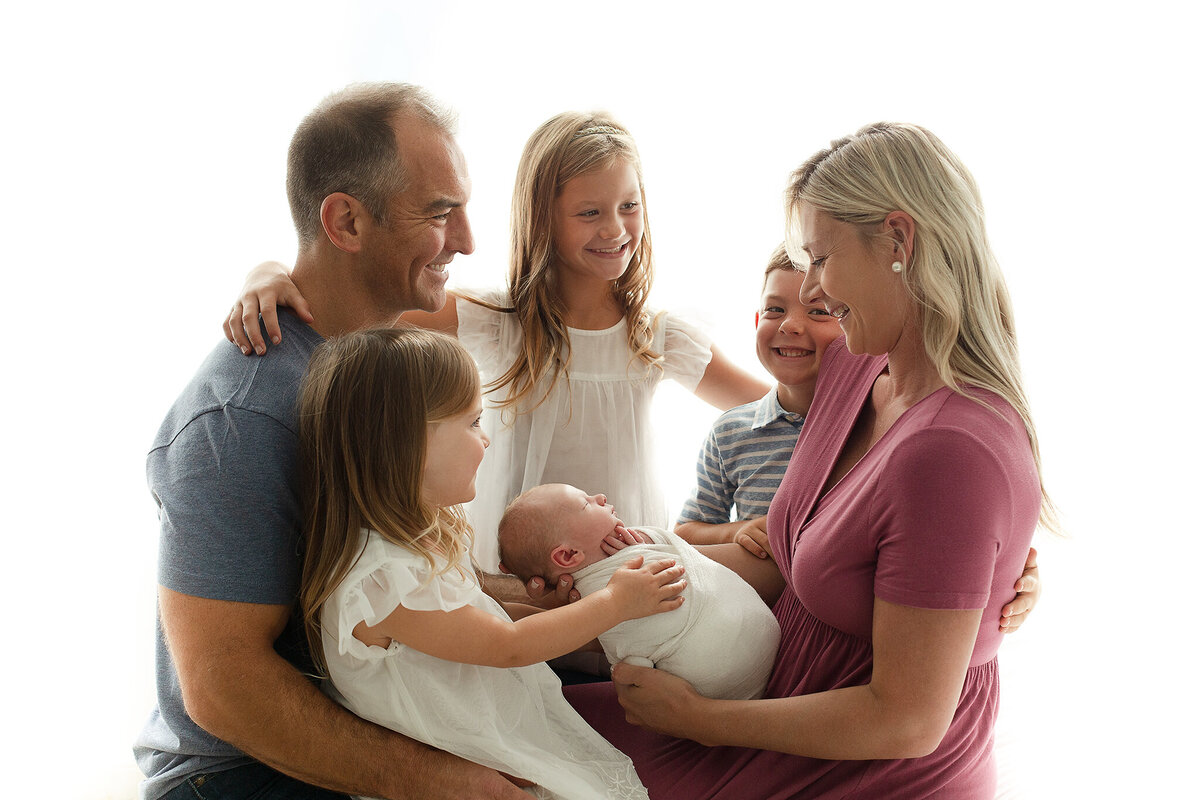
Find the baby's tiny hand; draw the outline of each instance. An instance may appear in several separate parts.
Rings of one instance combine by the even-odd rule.
[[[601,550],[608,556],[613,555],[626,547],[636,544],[647,544],[652,543],[652,539],[636,529],[631,530],[622,525],[615,526],[614,533],[608,535],[601,543]]]

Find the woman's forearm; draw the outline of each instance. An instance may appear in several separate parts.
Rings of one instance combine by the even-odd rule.
[[[717,701],[706,699],[690,717],[693,735],[687,736],[709,746],[727,745],[771,750],[824,759],[847,760],[908,758],[923,756],[935,749],[945,731],[934,731],[890,710],[868,685],[780,699],[745,701]]]
[[[873,662],[870,684],[790,697],[747,701],[705,699],[678,677],[617,664],[612,673],[622,705],[633,722],[676,736],[689,738],[711,746],[722,745],[748,747],[828,759],[849,760],[917,757],[934,751],[944,737],[957,709],[983,610],[929,610],[896,605],[876,598],[872,638]]]

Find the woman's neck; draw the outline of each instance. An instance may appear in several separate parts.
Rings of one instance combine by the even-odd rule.
[[[887,391],[891,403],[908,408],[946,385],[926,351],[922,337],[916,328],[907,326],[896,345],[887,355],[888,363],[885,371]]]

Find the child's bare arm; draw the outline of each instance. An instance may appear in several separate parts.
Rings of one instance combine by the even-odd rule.
[[[625,620],[676,609],[682,604],[683,568],[669,559],[644,565],[640,556],[616,572],[606,588],[566,606],[528,615],[516,621],[500,619],[478,608],[467,606],[450,611],[413,611],[400,606],[378,625],[370,626],[360,622],[353,634],[365,643],[385,646],[393,639],[424,653],[455,662],[501,667],[524,666],[571,652],[588,643],[601,633]]]
[[[267,351],[258,321],[260,313],[268,336],[273,343],[280,343],[282,335],[278,320],[277,306],[291,307],[302,319],[309,322],[313,319],[307,303],[290,277],[290,273],[284,265],[278,262],[268,261],[258,265],[248,274],[240,295],[235,302],[223,325],[226,338],[238,346],[245,355],[256,353],[260,355]]]
[[[748,520],[738,520],[725,523],[709,523],[692,520],[677,523],[673,531],[691,545],[702,545],[732,543],[738,544],[757,557],[766,559],[772,557],[766,533],[766,517],[761,517]]]
[[[765,396],[770,387],[767,383],[751,374],[735,364],[714,346],[712,350],[712,357],[699,383],[694,391],[697,397],[722,410],[727,410],[736,406],[755,401]]]

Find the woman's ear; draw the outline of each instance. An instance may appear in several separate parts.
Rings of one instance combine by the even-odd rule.
[[[355,198],[345,193],[336,192],[327,196],[322,202],[320,209],[320,219],[327,238],[338,249],[348,253],[358,253],[362,247],[363,225],[367,216],[366,208]]]
[[[891,237],[893,248],[893,256],[906,265],[911,264],[915,237],[915,221],[907,212],[899,211],[893,211],[888,214],[883,222],[884,232]]]

